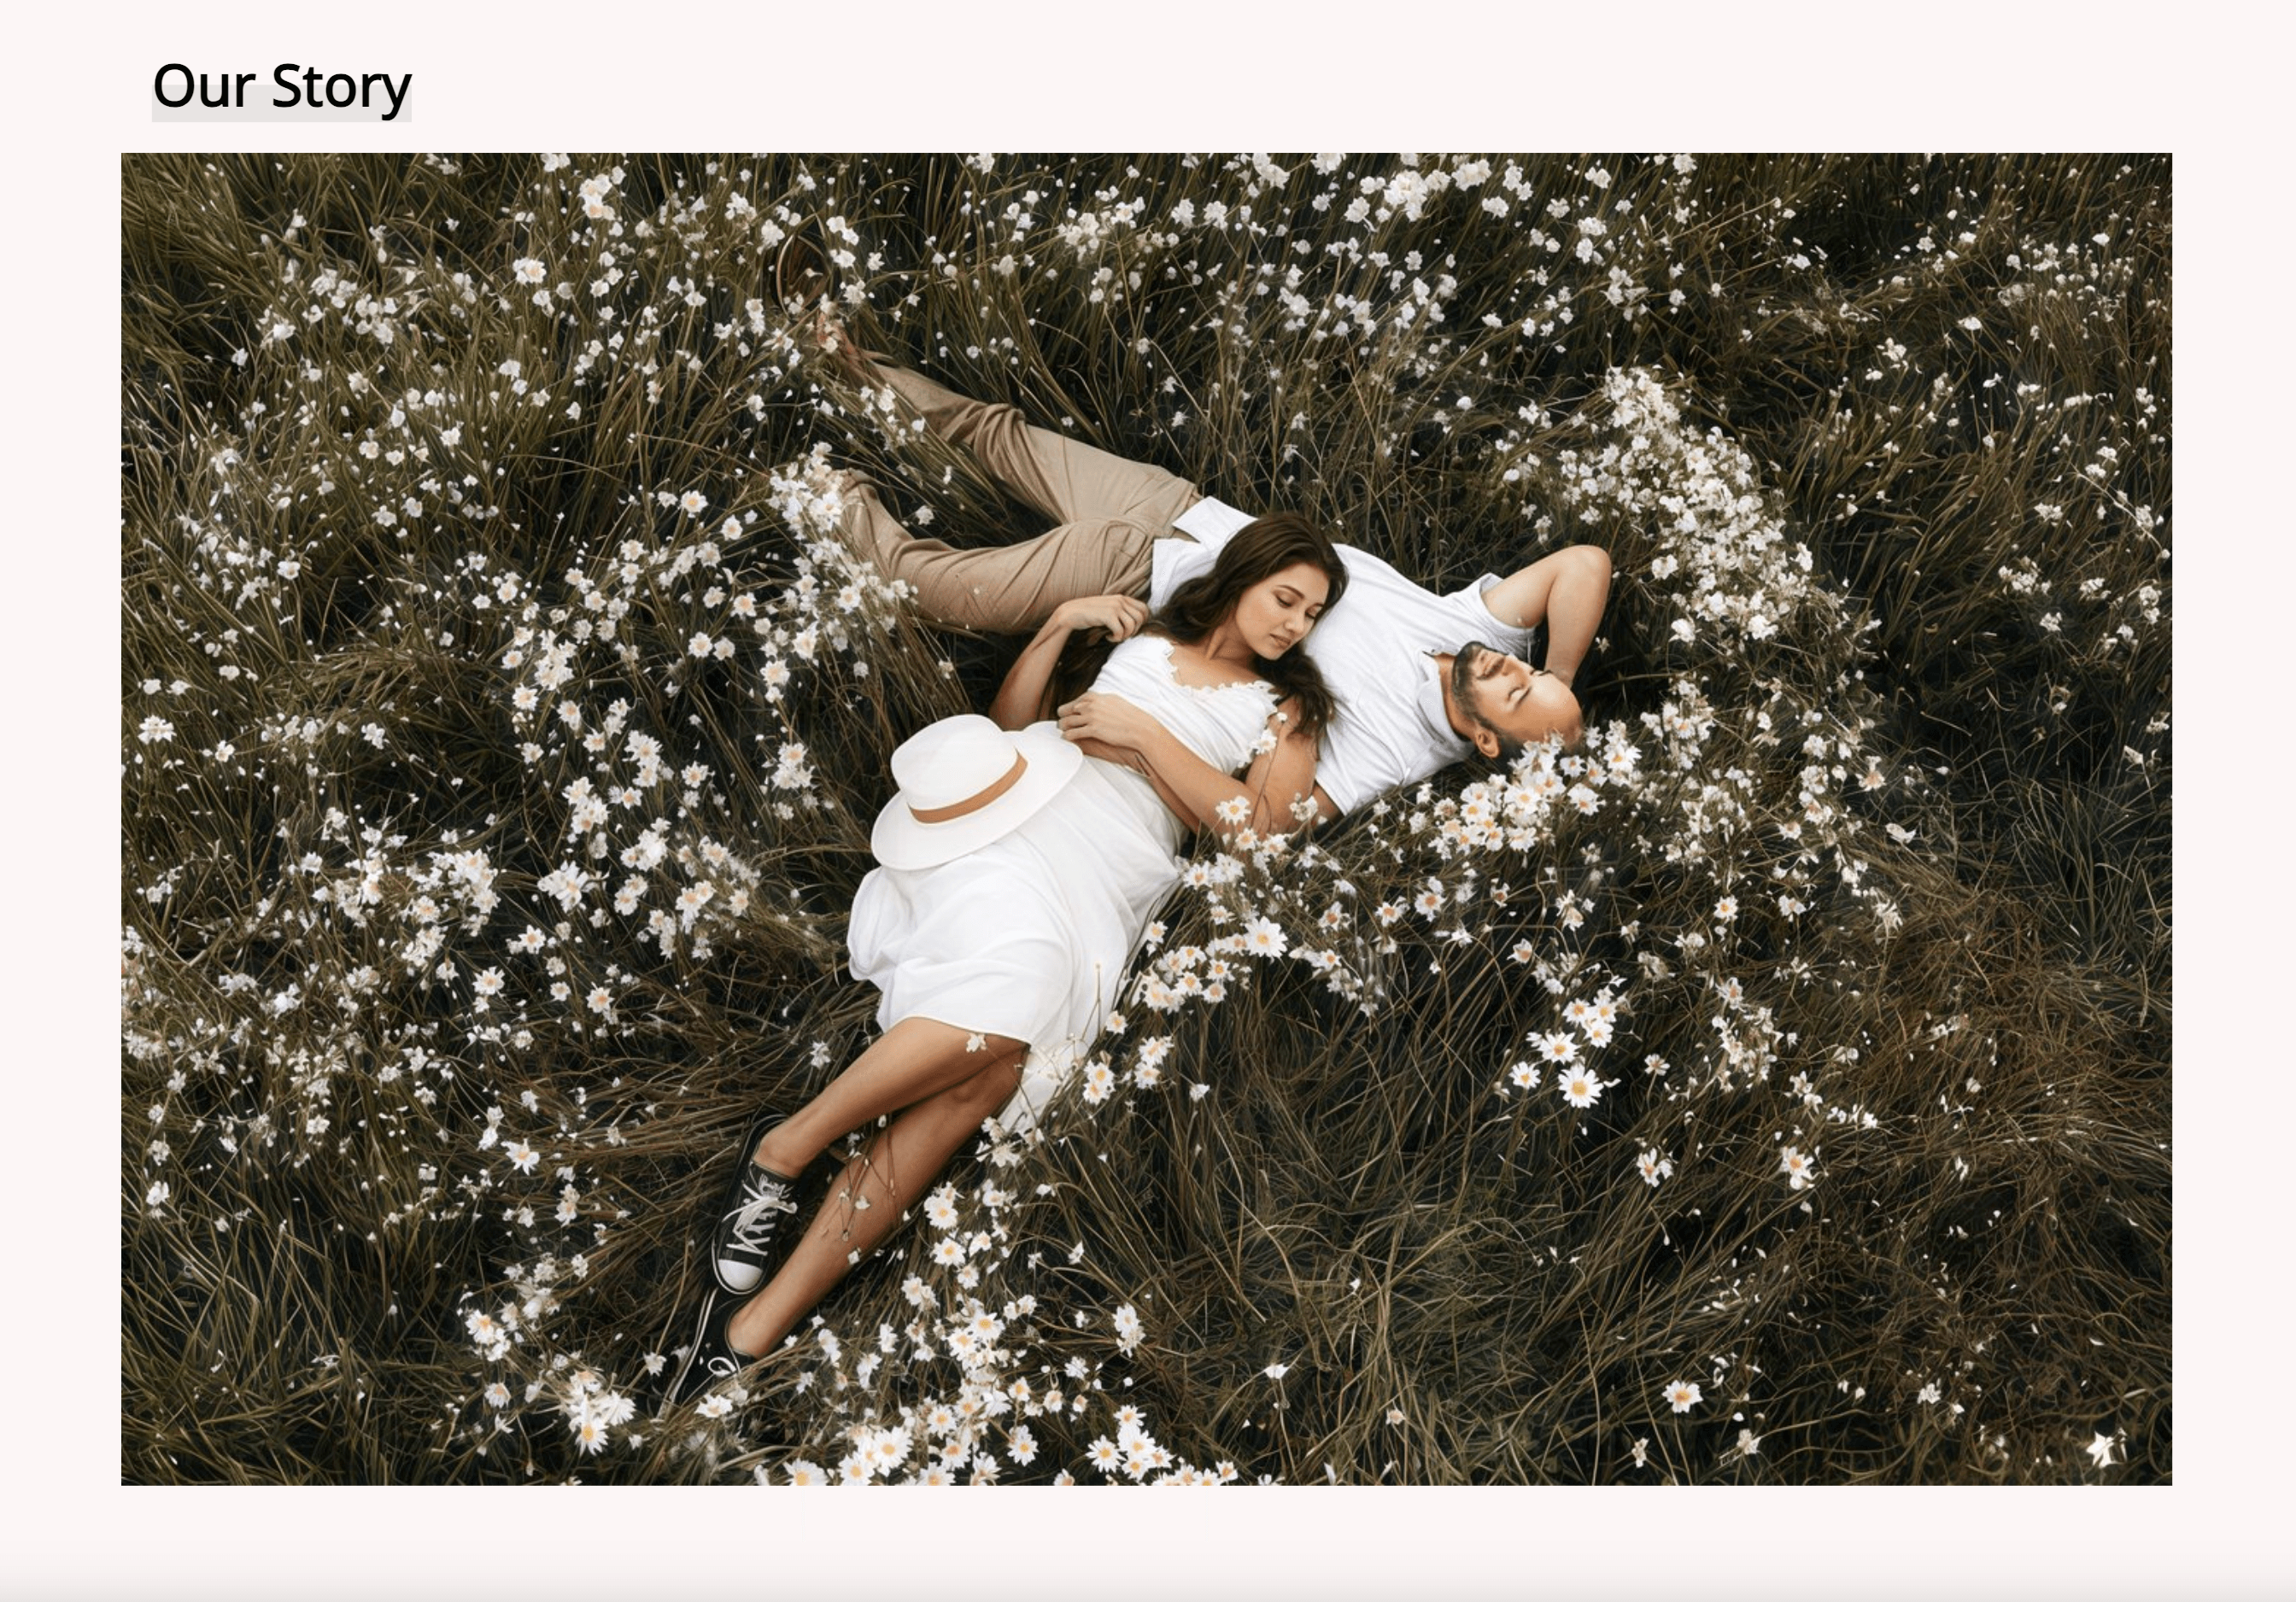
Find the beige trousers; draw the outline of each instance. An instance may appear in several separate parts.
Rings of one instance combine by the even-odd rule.
[[[1121,458],[1026,422],[1016,407],[964,398],[908,370],[879,363],[875,372],[932,433],[968,447],[988,473],[1060,525],[1037,537],[1007,545],[958,549],[939,540],[914,536],[887,511],[873,489],[863,484],[849,494],[843,528],[856,549],[887,576],[913,584],[924,614],[935,621],[991,633],[1033,631],[1064,601],[1099,593],[1148,594],[1153,542],[1174,534],[1171,524],[1203,498],[1196,487],[1162,469]]]

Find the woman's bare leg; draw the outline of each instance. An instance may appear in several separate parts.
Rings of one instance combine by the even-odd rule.
[[[1025,1056],[1025,1043],[999,1035],[978,1034],[931,1019],[914,1017],[896,1023],[797,1113],[768,1132],[751,1154],[757,1163],[783,1175],[797,1175],[833,1141],[886,1116],[916,1105],[1004,1060]]]
[[[760,1355],[771,1351],[849,1271],[880,1242],[941,1173],[956,1150],[1008,1100],[1019,1084],[1025,1047],[993,1058],[963,1079],[904,1111],[844,1168],[812,1222],[775,1275],[728,1322],[726,1338],[738,1353]]]

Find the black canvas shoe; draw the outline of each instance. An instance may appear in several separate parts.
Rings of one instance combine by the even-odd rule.
[[[735,1296],[744,1296],[758,1287],[778,1265],[799,1223],[791,1216],[799,1212],[798,1181],[761,1166],[751,1157],[758,1140],[782,1119],[770,1116],[751,1127],[738,1157],[739,1165],[710,1238],[709,1253],[714,1278],[719,1288]]]
[[[726,1337],[726,1326],[740,1302],[713,1287],[706,1287],[693,1336],[664,1394],[664,1409],[686,1402],[718,1383],[736,1377],[755,1360],[735,1351]]]

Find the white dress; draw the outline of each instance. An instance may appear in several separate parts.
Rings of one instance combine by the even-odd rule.
[[[1029,1042],[1037,1097],[1091,1042],[1119,1001],[1119,985],[1145,926],[1181,874],[1185,831],[1145,778],[1124,767],[1087,756],[1071,782],[1013,831],[958,859],[924,870],[874,869],[857,889],[848,932],[852,972],[881,989],[880,1027],[916,1017]],[[1142,634],[1117,644],[1092,688],[1138,706],[1216,769],[1236,773],[1249,764],[1276,710],[1274,690],[1261,680],[1209,688],[1183,685],[1176,676],[1170,640]]]

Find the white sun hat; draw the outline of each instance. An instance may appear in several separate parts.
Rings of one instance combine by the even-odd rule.
[[[1080,770],[1084,753],[1046,724],[1008,732],[983,715],[967,714],[939,720],[905,740],[891,755],[890,766],[898,792],[881,813],[873,830],[872,852],[884,867],[906,870],[927,868],[955,859],[1008,833],[1049,802]]]

